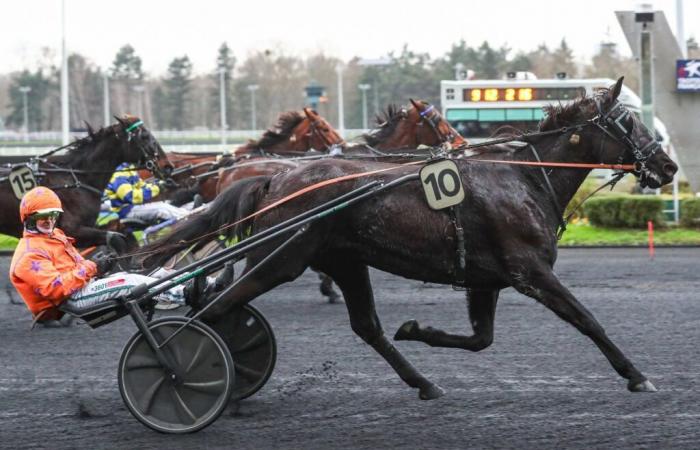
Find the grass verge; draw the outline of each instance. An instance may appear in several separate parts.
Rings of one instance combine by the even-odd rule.
[[[569,225],[559,244],[561,247],[572,246],[623,246],[627,245],[640,246],[648,245],[648,230],[630,229],[615,229],[594,227],[584,223]],[[669,227],[654,230],[654,242],[656,246],[671,245],[700,245],[700,229]],[[0,235],[0,250],[14,250],[19,239],[4,235]]]
[[[569,225],[559,244],[561,246],[615,246],[634,245],[643,246],[648,245],[648,231],[644,229],[626,229],[594,227],[584,223]],[[655,246],[672,245],[700,245],[700,230],[674,227],[654,229],[654,242]]]

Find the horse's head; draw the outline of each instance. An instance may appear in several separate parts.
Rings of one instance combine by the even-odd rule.
[[[125,162],[132,162],[145,167],[154,174],[157,178],[167,178],[172,171],[173,167],[158,141],[144,125],[142,120],[135,116],[129,115],[125,115],[121,117],[115,117],[119,124],[116,133],[124,143],[124,153],[123,158]]]
[[[467,143],[461,135],[450,125],[432,105],[423,101],[415,101],[411,99],[412,107],[407,109],[390,105],[383,117],[377,117],[378,127],[363,136],[367,144],[380,150],[388,150],[416,148],[422,145],[431,147],[444,146],[450,148],[455,148]]]
[[[409,123],[415,124],[416,129],[415,134],[417,145],[421,145],[438,146],[443,145],[451,148],[455,148],[467,144],[466,140],[446,121],[434,106],[424,101],[416,101],[410,99],[412,106],[407,112]]]
[[[306,119],[302,121],[293,129],[292,136],[302,142],[308,142],[307,147],[328,152],[332,152],[336,148],[343,146],[346,142],[331,125],[313,109],[304,107],[303,111]]]
[[[594,106],[594,117],[589,121],[599,136],[594,145],[598,145],[598,161],[604,163],[634,164],[635,168],[634,173],[642,187],[657,188],[672,181],[678,167],[664,151],[650,130],[643,124],[638,116],[627,109],[618,99],[622,88],[623,76],[610,89],[601,91],[589,100]]]

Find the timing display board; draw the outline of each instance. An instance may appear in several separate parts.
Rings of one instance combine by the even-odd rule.
[[[487,102],[516,102],[539,101],[572,100],[581,97],[585,95],[585,88],[581,87],[534,88],[528,87],[497,88],[495,87],[481,87],[479,88],[469,88],[463,89],[463,101],[476,103]]]

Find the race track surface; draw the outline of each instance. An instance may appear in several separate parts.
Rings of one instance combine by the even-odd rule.
[[[123,404],[117,386],[117,364],[123,347],[135,328],[128,317],[94,331],[82,323],[71,328],[29,330],[30,318],[23,306],[9,303],[10,289],[0,293],[0,448],[172,449],[213,448],[249,449],[410,448],[700,448],[700,248],[688,249],[657,249],[656,259],[650,262],[644,249],[562,250],[556,269],[561,280],[591,310],[613,340],[660,391],[653,394],[632,394],[590,340],[540,305],[510,289],[502,292],[497,310],[495,344],[476,354],[454,349],[435,349],[419,343],[399,342],[396,346],[427,376],[447,391],[439,400],[423,401],[393,373],[386,363],[351,331],[344,304],[324,304],[318,292],[317,276],[311,272],[253,302],[271,322],[278,340],[278,363],[268,384],[255,396],[229,408],[218,421],[198,434],[183,436],[162,435],[145,428],[130,415]],[[450,331],[470,334],[463,294],[442,286],[428,285],[373,271],[376,305],[387,335],[392,336],[400,324],[410,318]],[[7,274],[8,258],[2,258],[0,269]]]

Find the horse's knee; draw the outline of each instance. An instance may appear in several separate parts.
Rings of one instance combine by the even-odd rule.
[[[485,334],[483,335],[478,335],[474,336],[474,341],[471,350],[477,352],[485,349],[489,347],[493,342],[493,334]]]

